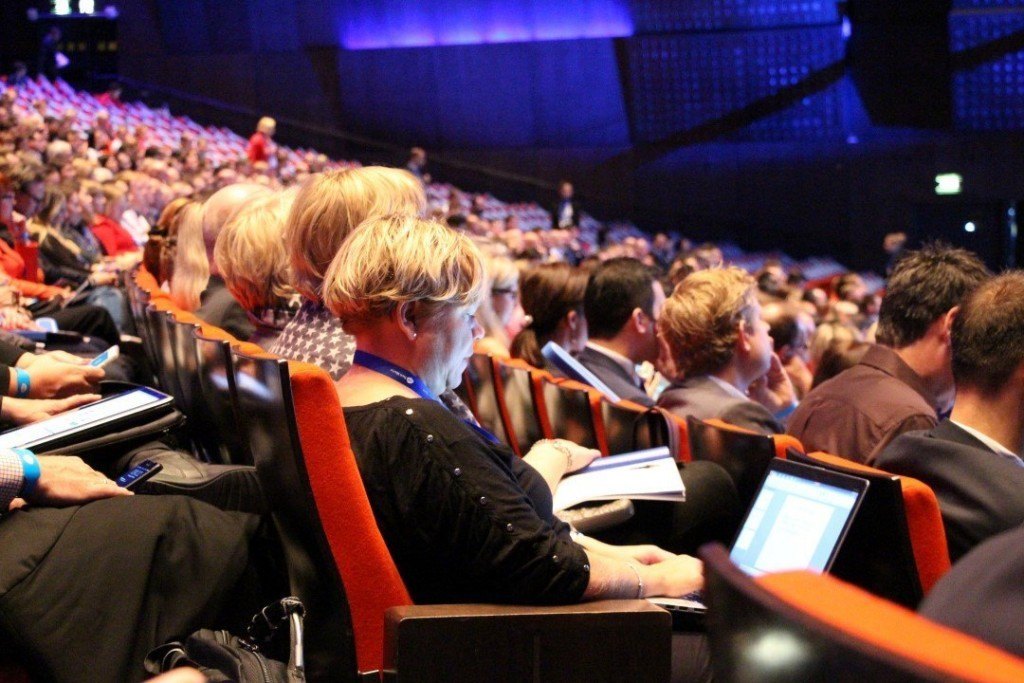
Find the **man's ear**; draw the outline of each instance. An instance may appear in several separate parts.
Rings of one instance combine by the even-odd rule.
[[[738,324],[738,333],[735,345],[734,353],[737,355],[747,355],[751,350],[750,333],[745,323],[742,319]]]
[[[950,309],[942,318],[941,332],[943,341],[949,344],[951,336],[951,330],[953,322],[960,309],[959,305]]]
[[[415,339],[417,335],[417,329],[415,303],[407,301],[394,306],[390,314],[393,322],[395,322],[409,340]]]
[[[569,330],[575,333],[579,327],[580,321],[580,317],[579,313],[575,310],[570,310],[565,317]]]
[[[631,322],[637,332],[641,334],[646,334],[654,326],[655,322],[651,317],[647,315],[638,307],[633,309],[631,316]]]

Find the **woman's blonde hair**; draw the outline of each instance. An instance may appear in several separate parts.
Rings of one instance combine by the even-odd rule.
[[[296,192],[286,191],[267,198],[258,199],[235,214],[222,229],[215,243],[214,256],[229,291],[245,310],[253,312],[276,307],[294,295],[295,291],[291,284],[291,273],[282,237],[285,222]]]
[[[677,368],[689,377],[716,372],[728,364],[734,353],[741,323],[749,327],[755,322],[753,317],[756,283],[748,273],[737,267],[726,267],[694,272],[680,282],[667,300],[658,321],[659,330],[667,341]]]
[[[481,300],[477,316],[484,331],[485,337],[494,338],[503,348],[508,349],[511,341],[498,315],[495,311],[492,304],[493,290],[518,290],[519,271],[514,261],[506,256],[484,256],[484,264],[486,280],[485,295]]]
[[[210,271],[203,238],[203,215],[202,204],[192,203],[182,209],[178,218],[177,242],[173,273],[171,280],[171,296],[176,305],[188,311],[195,311],[200,306],[200,295],[205,289],[209,281]]]
[[[419,215],[427,204],[421,183],[408,171],[383,166],[334,170],[312,176],[301,187],[290,212],[285,228],[285,241],[294,275],[294,285],[307,299],[320,301],[320,289],[327,269],[343,241],[362,221],[371,216],[396,214]]]
[[[473,305],[480,301],[485,289],[484,268],[480,251],[467,237],[437,222],[406,215],[371,217],[349,236],[328,268],[323,281],[323,301],[347,328],[391,312],[396,305],[405,302],[424,302],[430,305]]]

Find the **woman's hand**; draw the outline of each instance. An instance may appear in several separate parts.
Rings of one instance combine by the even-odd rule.
[[[535,443],[526,457],[529,458],[538,453],[543,453],[555,459],[564,461],[565,466],[564,473],[569,473],[577,471],[586,467],[597,458],[601,456],[600,450],[587,448],[565,439],[544,439]]]
[[[635,567],[644,580],[644,597],[662,596],[673,597],[680,597],[702,588],[704,583],[702,562],[688,555],[680,555],[651,565]]]
[[[644,545],[608,546],[615,549],[616,553],[620,559],[639,563],[645,565],[651,565],[674,559],[677,555],[654,545],[646,544]]]
[[[563,439],[544,439],[536,443],[526,455],[523,460],[539,472],[553,492],[564,475],[586,467],[596,458],[600,457],[600,451],[582,447],[570,441]]]

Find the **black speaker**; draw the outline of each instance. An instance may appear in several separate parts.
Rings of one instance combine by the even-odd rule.
[[[903,126],[940,129],[951,127],[953,116],[948,18],[951,0],[852,0],[844,7],[851,24],[851,35],[847,45],[847,58],[853,82],[873,124],[880,126]]]

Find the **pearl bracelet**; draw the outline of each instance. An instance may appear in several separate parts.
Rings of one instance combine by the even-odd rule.
[[[572,471],[573,467],[573,459],[571,450],[567,445],[556,439],[544,439],[538,442],[538,443],[550,446],[562,453],[566,456],[567,462],[566,471]]]

